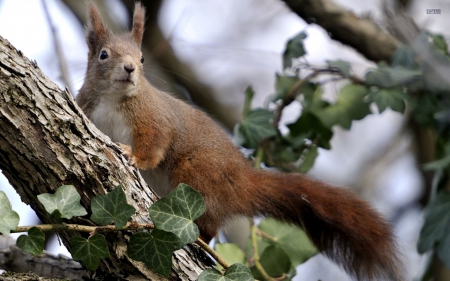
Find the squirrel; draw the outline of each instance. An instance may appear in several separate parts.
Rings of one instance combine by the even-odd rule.
[[[315,180],[301,174],[254,169],[219,126],[202,111],[153,87],[144,76],[143,65],[144,59],[140,49],[144,32],[145,8],[136,1],[131,32],[115,35],[104,24],[95,5],[91,1],[88,5],[89,18],[86,30],[86,40],[88,47],[88,63],[85,81],[76,98],[77,103],[92,122],[114,141],[119,143],[128,162],[140,170],[149,185],[153,187],[158,195],[165,195],[181,183],[189,184],[203,196],[206,204],[206,212],[196,221],[203,239],[210,241],[227,220],[236,216],[269,216],[303,228],[317,249],[342,267],[357,280],[403,280],[402,269],[391,228],[369,204],[350,191]]]

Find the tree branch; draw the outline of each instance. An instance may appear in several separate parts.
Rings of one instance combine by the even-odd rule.
[[[138,172],[120,155],[121,151],[110,139],[103,134],[89,121],[76,104],[68,91],[62,91],[40,71],[36,63],[27,59],[7,41],[0,37],[0,168],[26,204],[30,205],[44,224],[55,223],[37,199],[36,194],[54,192],[60,185],[73,184],[81,195],[81,204],[89,211],[90,201],[93,196],[104,194],[119,184],[123,186],[129,204],[136,208],[137,212],[133,215],[132,220],[138,223],[150,223],[147,209],[156,199]],[[143,276],[152,280],[161,280],[162,277],[153,272],[140,263],[128,258],[126,252],[126,246],[130,233],[126,232],[106,233],[111,256],[101,262],[100,269],[120,279],[125,273],[129,276],[139,278]],[[170,278],[180,280],[196,280],[199,274],[205,267],[201,260],[189,258],[192,252],[186,247],[173,254],[173,265]],[[70,249],[68,240],[71,236],[82,234],[71,232],[58,232],[64,244]],[[88,218],[74,218],[68,223],[94,225]]]
[[[76,280],[81,280],[82,278],[87,272],[78,262],[60,255],[56,256],[49,253],[45,252],[39,256],[34,256],[30,254],[22,252],[19,248],[15,246],[15,240],[8,236],[0,235],[0,268],[12,272],[32,272],[40,277],[63,278],[68,278]],[[22,278],[17,278],[17,276],[13,276],[9,279],[3,275],[0,278],[2,280],[22,280]],[[31,280],[24,277],[25,280]],[[38,278],[34,278],[33,280],[38,280]]]
[[[68,71],[66,58],[64,54],[63,47],[62,47],[58,29],[54,25],[52,18],[48,9],[46,0],[41,0],[41,1],[46,18],[48,25],[50,29],[53,42],[54,49],[55,49],[59,64],[59,68],[62,79],[64,83],[72,93],[73,91],[72,83]]]
[[[373,22],[369,19],[363,18],[359,18],[353,13],[340,7],[330,0],[283,0],[290,8],[294,12],[304,19],[308,23],[315,23],[322,27],[329,33],[331,38],[351,47],[363,55],[368,59],[376,62],[384,60],[389,61],[400,43],[390,35],[382,30]]]

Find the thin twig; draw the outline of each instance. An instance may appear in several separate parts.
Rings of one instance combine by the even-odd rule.
[[[264,155],[264,151],[262,147],[260,146],[258,146],[256,155],[254,163],[254,168],[257,169],[261,169],[261,165]]]
[[[338,75],[342,77],[342,79],[347,79],[351,81],[356,84],[364,84],[364,80],[356,76],[351,74],[347,76],[340,69],[336,67],[324,67],[314,66],[307,63],[300,63],[297,68],[303,69],[307,69],[313,71],[318,72],[318,74],[323,74]]]
[[[217,252],[212,249],[209,245],[202,240],[203,239],[198,238],[196,242],[196,243],[213,257],[225,270],[229,268],[230,266],[227,262],[220,257]]]
[[[313,72],[308,75],[304,78],[296,82],[292,87],[288,94],[285,96],[280,105],[276,110],[273,125],[276,128],[278,128],[284,108],[286,107],[294,101],[299,90],[304,84],[314,77],[320,73],[316,70],[313,71]]]
[[[73,224],[67,224],[63,223],[61,224],[45,224],[33,226],[20,226],[10,232],[15,233],[26,232],[33,227],[36,227],[43,231],[62,231],[60,230],[69,231],[74,231],[92,233],[117,231],[126,230],[154,229],[154,224],[148,224],[128,223],[125,227],[118,229],[115,225],[99,226],[92,226]]]
[[[268,240],[269,240],[273,242],[277,242],[277,240],[273,237],[261,230],[262,229],[256,228],[257,235]]]
[[[263,267],[260,262],[260,258],[258,253],[257,238],[256,239],[257,228],[253,223],[251,226],[251,237],[253,252],[253,257],[255,265],[258,270],[261,274],[264,280],[269,281],[274,281],[274,279],[268,275],[264,268]]]
[[[342,79],[346,79],[350,80],[353,84],[364,84],[364,81],[358,77],[354,75],[350,75],[346,76],[337,68],[332,67],[324,68],[315,67],[308,64],[303,64],[299,66],[303,69],[307,69],[313,71],[304,78],[296,82],[292,87],[287,95],[282,99],[281,103],[278,107],[275,112],[275,117],[273,123],[274,128],[278,128],[282,115],[284,108],[291,104],[300,93],[299,92],[300,88],[306,83],[320,74],[329,74],[333,75],[337,74],[341,76]]]

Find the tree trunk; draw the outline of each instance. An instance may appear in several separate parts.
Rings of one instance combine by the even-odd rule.
[[[120,183],[123,187],[129,203],[138,211],[133,215],[132,220],[138,223],[150,223],[147,208],[157,199],[135,168],[129,166],[121,155],[120,149],[114,144],[91,123],[76,104],[68,90],[63,91],[40,71],[36,63],[27,59],[7,41],[0,37],[0,168],[26,204],[30,205],[43,223],[53,223],[52,219],[37,199],[36,195],[55,191],[61,185],[70,184],[75,186],[81,196],[81,204],[90,212],[90,201],[93,196],[105,194]],[[102,260],[99,269],[110,274],[114,277],[130,280],[142,279],[144,276],[152,280],[164,279],[141,264],[128,258],[126,252],[126,246],[130,233],[124,232],[107,234],[107,240],[110,251],[110,258]],[[192,247],[187,247],[174,253],[170,280],[196,280],[199,274],[206,266],[197,259],[192,259]],[[71,236],[81,234],[73,232],[62,232],[58,234],[70,252],[68,241]],[[88,218],[71,219],[69,223],[76,223],[94,225]]]

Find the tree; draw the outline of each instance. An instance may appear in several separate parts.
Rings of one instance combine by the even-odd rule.
[[[5,40],[1,38],[0,90],[1,96],[0,100],[1,153],[0,168],[19,194],[24,202],[32,207],[43,222],[50,222],[54,221],[39,202],[36,195],[55,191],[60,185],[73,184],[81,195],[81,204],[87,207],[93,196],[107,193],[119,184],[123,185],[128,201],[140,212],[133,216],[133,220],[140,223],[148,223],[150,219],[146,218],[147,207],[157,199],[134,168],[130,167],[120,155],[120,149],[95,127],[83,114],[67,90],[62,91],[40,71],[36,63],[30,61]],[[110,233],[108,238],[111,257],[99,267],[113,276],[118,277],[125,273],[132,277],[138,278],[144,276],[152,280],[160,280],[160,277],[140,263],[128,258],[124,247],[126,239],[124,235]],[[186,248],[174,253],[174,264],[170,278],[185,280],[196,280],[199,272],[207,267],[200,259],[191,259],[194,255]],[[72,234],[61,232],[60,237],[65,245],[69,246],[68,241]],[[72,223],[81,223],[76,218]]]
[[[76,106],[70,101],[70,95],[65,92],[58,92],[56,86],[46,86],[48,81],[32,83],[40,80],[33,76],[29,84],[24,82],[29,74],[37,71],[33,67],[29,68],[22,63],[10,63],[2,58],[1,68],[2,80],[4,76],[14,82],[1,89],[5,96],[1,99],[0,124],[6,137],[0,137],[2,146],[7,148],[0,159],[6,165],[0,167],[9,178],[17,174],[30,176],[29,180],[25,177],[11,181],[23,194],[27,195],[50,188],[41,185],[55,185],[75,180],[77,189],[82,190],[84,206],[94,194],[103,194],[117,183],[124,180],[131,184],[127,176],[134,175],[133,169],[121,166],[122,160],[116,147],[110,143],[100,144],[98,140],[105,140],[87,121],[80,117]],[[323,0],[324,1],[284,1],[296,12],[310,22],[315,21],[326,29],[337,39],[352,46],[367,57],[374,61],[389,60],[399,44],[397,40],[378,29],[368,20],[361,20]],[[440,146],[438,156],[442,161],[430,166],[441,174],[435,173],[441,186],[446,180],[442,173],[448,167],[445,149]],[[54,107],[45,98],[32,98],[29,89],[43,90],[42,94],[53,99],[58,105]],[[367,39],[354,41],[348,39],[342,29],[358,35],[354,37]],[[110,175],[107,170],[111,168],[125,174],[124,178]],[[46,176],[38,176],[31,174],[33,168]],[[117,258],[108,264],[112,268],[119,263]],[[10,57],[11,47],[6,47],[6,57]],[[41,218],[48,218],[48,214],[37,212]],[[16,152],[21,156],[16,159],[9,157]],[[136,190],[141,190],[145,185],[141,181]],[[26,134],[21,131],[29,127],[33,129]],[[44,165],[40,164],[47,156],[50,160]],[[449,55],[445,43],[442,53]],[[442,44],[442,39],[435,38],[437,45]],[[80,152],[82,156],[70,157],[74,153]],[[341,20],[350,17],[352,24]],[[147,194],[148,200],[145,205],[149,204],[152,195]],[[75,112],[74,118],[66,106]],[[96,187],[85,191],[87,185]],[[23,90],[24,97],[16,94]],[[73,165],[74,171],[65,170]],[[415,54],[425,54],[418,49]],[[74,132],[73,136],[65,133],[70,131]],[[34,207],[39,208],[39,204],[35,202]],[[425,97],[418,91],[418,96]],[[50,166],[48,171],[43,168]],[[398,97],[398,91],[393,94]],[[95,136],[88,136],[91,132]],[[129,195],[134,193],[128,190]],[[24,186],[30,186],[31,190]],[[83,146],[88,145],[89,149]],[[86,171],[87,175],[82,174]]]

